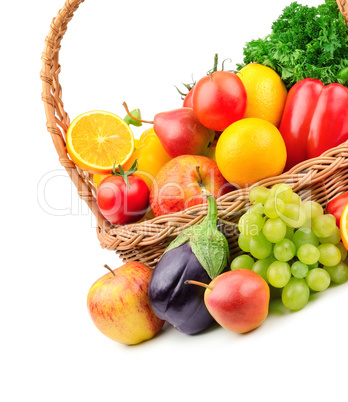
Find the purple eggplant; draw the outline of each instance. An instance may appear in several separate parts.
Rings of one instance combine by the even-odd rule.
[[[196,334],[212,326],[215,322],[205,306],[204,299],[204,288],[185,284],[186,280],[196,280],[207,284],[215,277],[222,272],[228,263],[229,255],[228,243],[224,235],[216,229],[217,215],[216,199],[209,194],[208,199],[208,211],[207,216],[201,224],[185,229],[168,247],[153,271],[149,289],[149,298],[154,313],[160,318],[171,324],[178,330],[186,334]]]
[[[192,279],[206,283],[210,283],[210,278],[206,271],[202,266],[193,252],[189,243],[186,243],[170,251],[163,256],[155,268],[150,282],[149,293],[150,300],[154,313],[160,318],[168,322],[181,332],[188,334],[194,334],[202,331],[208,328],[214,324],[214,320],[206,308],[204,301],[204,288],[196,286],[185,285],[184,281]]]

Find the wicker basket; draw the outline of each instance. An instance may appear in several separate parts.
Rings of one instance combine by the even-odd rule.
[[[79,196],[86,202],[96,218],[98,238],[102,247],[115,251],[124,262],[138,260],[153,268],[170,241],[174,239],[185,227],[199,223],[204,217],[206,213],[206,204],[192,207],[180,213],[160,217],[125,226],[115,226],[107,222],[99,212],[95,197],[95,190],[91,175],[77,167],[68,156],[65,144],[65,135],[70,122],[62,101],[62,91],[59,82],[60,65],[58,60],[61,41],[67,29],[67,25],[72,18],[73,14],[84,0],[66,0],[65,4],[52,21],[42,56],[42,65],[41,78],[43,87],[42,98],[44,104],[47,121],[47,128],[52,137],[61,164],[66,170],[77,189]],[[337,195],[348,190],[348,141],[326,152],[319,157],[301,163],[279,176],[263,180],[257,183],[268,187],[281,182],[285,182],[291,185],[294,191],[300,194],[303,199],[313,199],[325,207],[328,200]],[[220,197],[217,201],[221,227],[229,242],[231,254],[238,254],[236,223],[240,214],[248,208],[248,189],[239,189]],[[348,27],[348,0],[336,0]]]

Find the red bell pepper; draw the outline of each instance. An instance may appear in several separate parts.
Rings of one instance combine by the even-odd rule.
[[[286,171],[298,163],[311,158],[317,157],[325,151],[342,143],[348,139],[348,89],[341,84],[333,83],[326,86],[319,80],[307,78],[297,82],[290,90],[287,97],[279,129],[284,139],[287,151],[287,163],[285,169]]]

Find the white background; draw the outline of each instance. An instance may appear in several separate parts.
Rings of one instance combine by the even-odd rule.
[[[252,401],[264,399],[269,401],[346,400],[346,374],[348,322],[348,283],[331,289],[315,297],[303,311],[286,314],[274,304],[264,325],[247,335],[237,335],[218,328],[196,336],[186,336],[167,326],[155,339],[133,347],[118,344],[103,336],[94,326],[87,313],[86,296],[92,283],[105,273],[105,262],[113,268],[122,265],[113,252],[101,249],[95,231],[93,218],[78,197],[58,159],[48,132],[41,98],[40,59],[51,20],[63,4],[63,0],[6,1],[2,7],[0,80],[1,108],[1,171],[2,175],[1,206],[1,302],[0,363],[2,369],[0,399],[5,402],[24,401],[119,401],[148,400],[155,401]],[[122,102],[126,100],[131,108],[140,107],[144,118],[151,120],[155,113],[177,107],[182,103],[173,85],[199,78],[212,67],[214,53],[219,52],[220,60],[232,58],[231,69],[242,60],[242,50],[246,41],[266,35],[288,0],[236,1],[231,0],[166,2],[155,0],[142,1],[86,0],[76,13],[63,40],[60,61],[63,69],[60,76],[65,107],[71,118],[91,109],[104,109],[123,116]],[[318,5],[318,1],[302,0],[303,4]]]

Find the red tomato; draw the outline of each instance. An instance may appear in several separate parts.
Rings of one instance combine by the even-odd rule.
[[[149,202],[149,190],[144,180],[142,180],[139,176],[133,175],[128,175],[129,187],[127,185],[123,177],[112,175],[105,178],[98,187],[96,196],[98,206],[101,212],[106,219],[114,224],[122,225],[136,222],[142,218],[146,212]]]
[[[204,77],[199,80],[194,87],[192,98],[193,108],[198,120],[205,126],[216,131],[222,131],[234,122],[243,118],[245,113],[247,97],[245,88],[240,78],[234,73],[226,71],[216,71],[209,75]]]
[[[187,94],[184,99],[183,103],[183,107],[188,107],[193,108],[192,100],[192,96],[194,88],[194,85]]]
[[[341,215],[345,206],[348,204],[348,192],[346,192],[334,198],[328,203],[326,208],[326,212],[335,216],[336,220],[336,224],[339,228],[340,226],[340,221]]]

